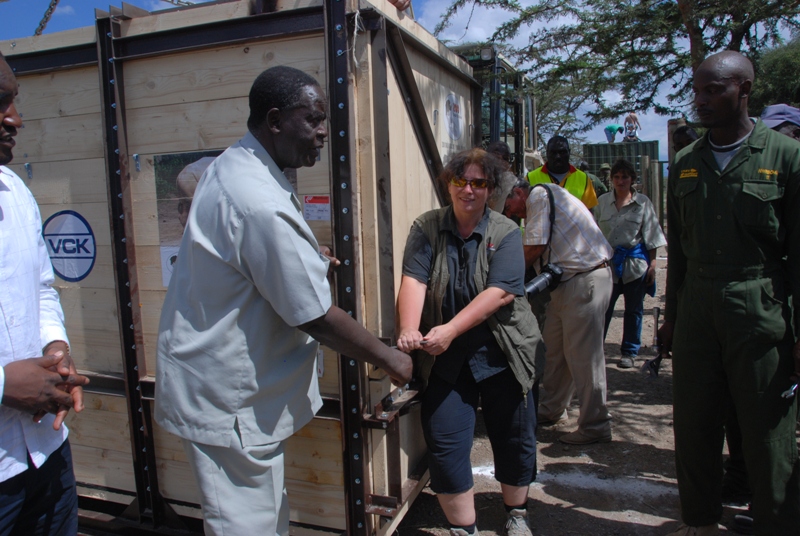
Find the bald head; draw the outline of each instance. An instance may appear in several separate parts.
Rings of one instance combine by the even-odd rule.
[[[748,79],[751,83],[754,79],[754,70],[752,64],[748,58],[738,52],[726,50],[710,56],[704,60],[698,68],[698,73],[702,70],[706,70],[714,75],[718,79],[734,79],[741,83]]]
[[[694,75],[693,82],[694,102],[698,118],[703,126],[711,130],[711,136],[714,142],[720,145],[732,143],[746,135],[753,128],[748,113],[748,100],[752,87],[754,75],[752,65],[749,60],[738,52],[724,51],[706,58],[698,68]]]

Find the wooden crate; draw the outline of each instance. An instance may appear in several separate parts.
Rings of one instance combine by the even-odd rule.
[[[142,526],[177,527],[173,512],[186,519],[200,517],[197,490],[180,441],[156,425],[151,418],[158,321],[165,294],[166,260],[182,233],[176,210],[182,195],[172,172],[179,163],[224,150],[246,133],[247,96],[255,75],[274,65],[291,65],[312,75],[330,95],[330,138],[316,166],[296,171],[297,194],[329,200],[331,219],[308,222],[320,243],[332,245],[346,260],[334,292],[335,302],[347,307],[374,334],[391,340],[394,329],[394,305],[406,235],[416,216],[441,204],[441,193],[432,178],[451,154],[474,145],[476,89],[469,67],[413,21],[382,0],[346,0],[342,12],[317,0],[280,0],[276,2],[232,0],[149,14],[127,5],[100,14],[96,27],[0,43],[21,84],[18,106],[24,120],[12,169],[25,179],[40,205],[43,219],[63,210],[78,212],[95,233],[95,264],[82,281],[56,279],[78,368],[92,377],[85,413],[68,417],[81,498],[129,504]],[[326,403],[320,415],[287,442],[286,471],[293,534],[327,533],[390,534],[424,483],[425,448],[419,424],[419,408],[409,404],[390,421],[382,421],[372,413],[393,388],[384,373],[323,348],[320,386]],[[346,32],[331,29],[336,16],[345,22]]]

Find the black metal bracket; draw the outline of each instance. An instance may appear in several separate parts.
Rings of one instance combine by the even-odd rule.
[[[205,47],[227,45],[276,36],[282,36],[321,31],[324,25],[323,12],[317,7],[296,9],[225,20],[206,24],[135,36],[115,38],[113,44],[114,57],[120,59],[130,59]]]
[[[180,528],[184,527],[178,517],[159,492],[150,402],[143,397],[140,380],[144,375],[138,365],[137,346],[131,287],[136,285],[129,268],[135,259],[134,250],[127,242],[127,228],[129,224],[125,218],[125,196],[130,194],[127,187],[129,176],[126,157],[124,94],[122,79],[122,64],[116,62],[113,53],[113,39],[119,28],[110,18],[101,18],[96,20],[98,65],[100,73],[105,141],[108,191],[112,236],[112,247],[115,263],[120,329],[124,361],[124,393],[127,398],[136,498],[125,511],[124,516],[145,525],[156,527],[164,525]]]
[[[346,2],[341,0],[329,0],[324,3],[329,109],[329,147],[335,253],[342,262],[336,277],[336,304],[356,319],[356,281],[354,236],[353,193],[354,184],[350,159],[350,117],[348,55],[348,23],[346,15]],[[366,512],[366,482],[364,464],[364,441],[362,437],[361,418],[363,403],[361,368],[355,359],[340,354],[340,382],[344,480],[347,534],[364,535],[368,534]]]
[[[7,62],[17,76],[25,74],[32,74],[62,69],[96,65],[98,60],[96,43],[87,43],[89,44],[59,49],[15,55],[10,54],[6,56]]]

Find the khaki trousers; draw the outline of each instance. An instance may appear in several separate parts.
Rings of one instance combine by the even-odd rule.
[[[242,448],[234,439],[230,447],[209,446],[183,439],[183,445],[200,490],[205,534],[215,536],[272,535],[289,535],[289,507],[284,484],[284,442]]]
[[[610,421],[611,417],[606,408],[606,380],[603,342],[605,313],[612,293],[611,268],[603,268],[574,276],[551,292],[551,300],[546,309],[547,320],[543,330],[543,338],[546,348],[546,357],[539,413],[540,419],[555,420],[564,415],[573,395],[577,393],[580,404],[580,415],[578,421],[578,430],[589,437],[609,436],[611,432]]]

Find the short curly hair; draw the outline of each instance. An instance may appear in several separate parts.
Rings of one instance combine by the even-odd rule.
[[[480,148],[472,148],[456,154],[447,163],[439,177],[439,179],[446,192],[448,185],[453,178],[463,176],[465,170],[468,166],[473,164],[479,166],[483,171],[485,176],[490,182],[489,188],[494,189],[498,184],[502,175],[506,170],[506,163],[495,156]],[[447,203],[451,203],[450,198]]]
[[[634,165],[629,161],[625,159],[620,158],[613,164],[611,168],[610,175],[613,179],[614,174],[621,173],[630,177],[632,182],[630,187],[633,188],[633,184],[637,179],[637,174]]]
[[[249,101],[250,113],[247,124],[249,130],[257,129],[266,119],[267,112],[271,109],[287,110],[298,106],[302,93],[303,88],[310,86],[320,87],[318,82],[310,75],[293,67],[283,66],[276,66],[263,71],[254,81],[249,94]]]

